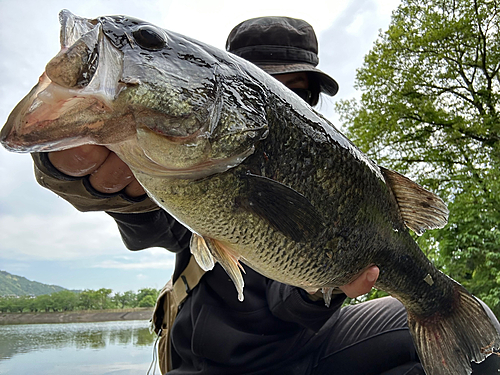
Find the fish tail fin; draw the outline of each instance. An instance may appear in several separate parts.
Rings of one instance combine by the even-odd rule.
[[[453,306],[446,312],[439,311],[430,316],[423,318],[414,315],[409,311],[408,316],[408,323],[413,336],[419,357],[428,375],[471,375],[471,361],[479,363],[500,347],[500,334],[480,302],[458,283],[455,286],[455,296]]]

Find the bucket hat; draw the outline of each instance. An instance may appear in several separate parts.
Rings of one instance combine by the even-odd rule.
[[[333,78],[315,67],[319,64],[318,51],[318,44],[315,32],[310,24],[303,20],[287,17],[260,17],[244,21],[233,28],[228,37],[226,44],[226,50],[251,62],[270,74],[280,74],[300,72],[311,72],[319,84],[321,91],[333,97],[338,91],[338,84]]]

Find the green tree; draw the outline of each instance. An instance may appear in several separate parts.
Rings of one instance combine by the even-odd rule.
[[[92,290],[86,290],[82,291],[79,295],[79,300],[78,304],[79,308],[86,310],[103,309],[110,308],[114,306],[111,296],[112,290],[107,288],[102,288],[96,291]]]
[[[40,312],[48,312],[52,310],[53,308],[53,304],[50,295],[40,295],[35,298],[34,305],[34,310]]]
[[[96,294],[99,309],[104,309],[111,308],[112,306],[112,301],[111,296],[112,290],[107,288],[101,288],[95,292]]]
[[[140,307],[152,307],[154,306],[156,301],[159,294],[159,290],[152,288],[143,288],[138,291],[137,296],[137,306]]]
[[[80,309],[86,310],[97,309],[99,305],[98,298],[97,294],[92,290],[86,289],[79,294],[79,300],[78,305]]]
[[[0,313],[4,313],[9,311],[8,302],[7,298],[5,297],[0,297]]]
[[[156,302],[156,299],[151,295],[147,295],[139,301],[138,306],[139,307],[154,307]]]
[[[25,311],[25,310],[29,310],[29,306],[30,300],[33,298],[30,296],[19,296],[11,299],[11,306],[10,311],[13,312],[17,312],[21,313]]]
[[[0,299],[0,311],[3,312],[13,312],[13,301],[18,297],[10,296],[5,296]]]
[[[127,292],[121,293],[117,292],[113,297],[114,302],[118,308],[132,308],[137,306],[137,298],[136,294],[132,291],[125,291]]]
[[[78,304],[78,295],[68,290],[57,292],[50,295],[52,302],[52,308],[56,311],[71,311],[75,310]]]
[[[356,87],[363,92],[360,100],[341,101],[337,107],[348,130],[348,137],[378,163],[406,174],[440,195],[449,204],[450,212],[449,225],[441,230],[428,232],[417,240],[422,248],[439,267],[485,301],[500,317],[500,192],[500,0],[404,0],[394,13],[388,30],[380,35],[373,48],[366,56],[363,66],[357,72]]]

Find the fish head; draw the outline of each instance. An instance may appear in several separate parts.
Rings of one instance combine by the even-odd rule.
[[[61,50],[47,65],[38,83],[12,112],[0,134],[0,141],[5,148],[17,152],[55,151],[86,144],[104,145],[116,152],[133,169],[143,169],[166,175],[170,174],[188,177],[196,177],[222,171],[238,164],[254,151],[255,143],[267,136],[266,104],[266,90],[257,78],[241,67],[242,61],[230,54],[176,33],[165,30],[146,22],[128,16],[107,16],[94,19],[81,18],[64,9],[60,14],[61,32]],[[248,70],[258,70],[248,64]]]

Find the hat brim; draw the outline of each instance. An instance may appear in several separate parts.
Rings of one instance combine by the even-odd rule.
[[[325,73],[320,70],[309,64],[276,64],[254,63],[263,70],[269,74],[273,75],[282,74],[302,72],[306,72],[313,73],[317,78],[320,85],[321,92],[323,92],[330,96],[336,95],[339,89],[338,83],[331,77]]]

